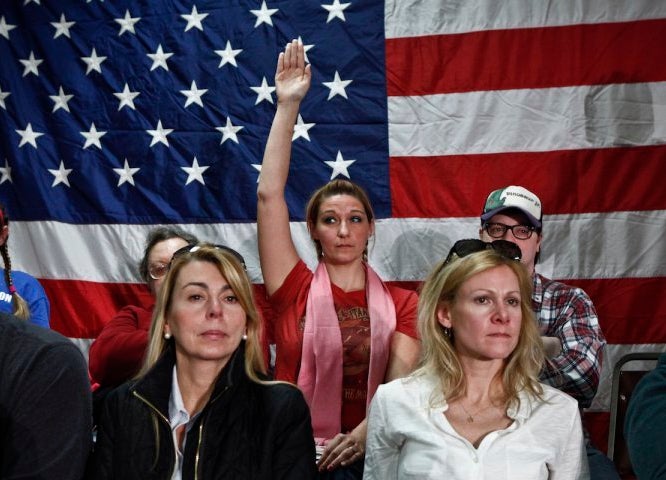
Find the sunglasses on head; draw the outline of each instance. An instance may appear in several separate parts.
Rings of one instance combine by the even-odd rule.
[[[444,264],[450,263],[455,255],[459,258],[478,252],[490,249],[495,251],[503,256],[513,260],[520,260],[522,256],[521,250],[515,243],[505,240],[497,240],[490,242],[485,242],[479,239],[463,239],[455,242],[445,260]]]
[[[202,248],[212,248],[225,251],[230,253],[236,258],[245,271],[246,269],[246,264],[244,259],[242,255],[235,250],[231,248],[224,245],[214,244],[209,244],[205,243],[203,244],[190,244],[183,247],[175,251],[172,257],[172,261],[179,256],[185,254],[189,253],[193,253]]]

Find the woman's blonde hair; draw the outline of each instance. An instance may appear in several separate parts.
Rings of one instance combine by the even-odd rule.
[[[183,267],[194,261],[207,262],[216,266],[233,291],[246,314],[245,370],[249,378],[257,382],[262,382],[258,374],[266,375],[266,370],[259,338],[261,331],[261,320],[255,304],[251,283],[239,259],[239,254],[225,247],[208,244],[190,245],[178,251],[174,255],[163,284],[158,294],[150,330],[148,347],[144,364],[136,377],[141,377],[147,373],[158,360],[173,338],[168,340],[164,338],[166,319],[170,311],[176,281]]]
[[[533,397],[541,398],[543,390],[537,379],[544,362],[544,350],[531,306],[532,281],[526,269],[519,261],[508,258],[493,250],[485,250],[459,258],[455,257],[448,263],[444,261],[438,263],[423,284],[419,295],[418,314],[418,327],[422,344],[421,363],[415,374],[434,374],[441,380],[442,390],[446,399],[450,401],[464,395],[466,391],[466,382],[460,361],[454,346],[455,332],[442,326],[439,322],[437,311],[443,305],[453,305],[461,286],[472,277],[487,270],[501,266],[506,266],[511,269],[518,279],[520,294],[522,318],[518,342],[515,348],[508,357],[501,375],[501,382],[507,406],[519,403],[519,392],[524,391]]]

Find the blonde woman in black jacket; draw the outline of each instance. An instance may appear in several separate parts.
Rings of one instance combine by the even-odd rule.
[[[259,340],[260,320],[253,301],[251,285],[242,265],[242,257],[227,247],[202,244],[187,246],[175,253],[156,305],[145,363],[136,380],[127,383],[110,393],[103,408],[95,448],[89,466],[89,478],[100,479],[306,479],[315,477],[315,452],[308,408],[300,391],[290,384],[265,381],[264,367]]]

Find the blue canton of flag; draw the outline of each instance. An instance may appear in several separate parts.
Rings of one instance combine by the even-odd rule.
[[[293,218],[302,220],[305,201],[312,190],[334,177],[346,175],[367,188],[379,217],[390,216],[386,92],[384,68],[384,5],[382,1],[364,2],[362,10],[350,16],[356,5],[335,0],[154,2],[150,1],[57,0],[13,0],[0,3],[0,146],[0,194],[15,220],[52,220],[76,224],[123,224],[253,222],[256,217],[256,187],[265,141],[275,108],[274,75],[277,55],[292,38],[301,38],[313,67],[313,85],[304,102],[294,133],[294,152],[287,196]]]

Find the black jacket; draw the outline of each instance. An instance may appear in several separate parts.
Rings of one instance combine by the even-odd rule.
[[[244,348],[242,344],[220,374],[211,397],[188,434],[184,454],[182,478],[203,480],[220,479],[308,479],[316,477],[315,452],[309,410],[301,393],[296,387],[287,384],[263,385],[250,380],[244,370]],[[154,479],[167,480],[171,478],[175,456],[174,445],[168,419],[168,408],[175,355],[172,349],[168,349],[149,373],[139,380],[123,384],[108,395],[101,416],[95,449],[90,462],[88,479]]]

